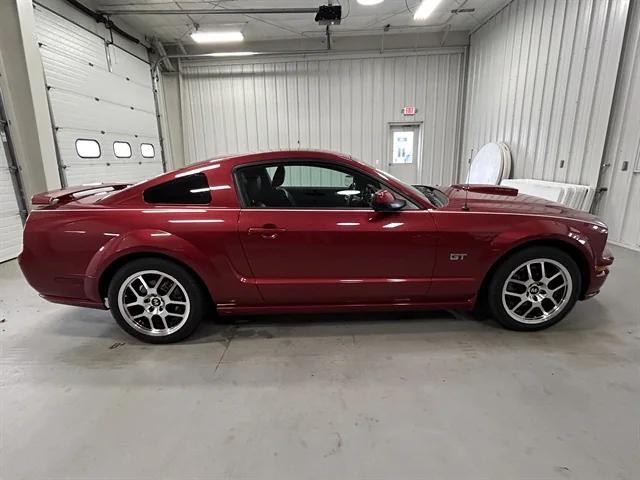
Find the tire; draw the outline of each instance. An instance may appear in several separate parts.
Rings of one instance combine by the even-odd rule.
[[[582,280],[579,267],[570,255],[557,248],[545,246],[527,248],[513,254],[500,264],[490,279],[487,291],[487,302],[491,316],[505,328],[522,331],[533,331],[548,328],[563,319],[573,308],[578,298]]]
[[[121,267],[114,275],[109,285],[108,294],[109,305],[114,319],[127,333],[147,343],[162,344],[177,342],[186,338],[194,332],[202,319],[205,309],[205,297],[197,280],[188,270],[171,261],[158,258],[142,258],[130,262]]]

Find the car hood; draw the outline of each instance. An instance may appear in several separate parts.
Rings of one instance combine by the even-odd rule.
[[[597,217],[588,213],[570,208],[562,204],[537,197],[518,193],[518,189],[507,187],[488,185],[452,185],[441,190],[449,197],[449,202],[442,210],[464,210],[465,203],[470,212],[503,213],[545,215],[595,223],[602,226],[606,225]]]

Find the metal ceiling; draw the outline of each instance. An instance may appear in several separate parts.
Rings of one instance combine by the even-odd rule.
[[[325,35],[325,29],[314,21],[312,10],[323,4],[328,4],[328,0],[220,0],[202,1],[182,0],[178,1],[164,0],[94,0],[95,7],[102,11],[114,11],[135,10],[139,13],[112,16],[127,23],[137,31],[151,38],[155,37],[167,45],[182,43],[188,45],[192,42],[189,36],[197,24],[201,29],[224,28],[241,30],[249,42],[267,40],[317,38]],[[341,25],[331,27],[334,35],[369,35],[382,33],[386,26],[396,33],[414,33],[421,30],[428,31],[448,30],[469,31],[477,27],[498,10],[508,4],[510,0],[444,0],[428,21],[422,23],[413,21],[413,13],[421,0],[387,0],[375,6],[362,6],[355,0],[334,0],[334,4],[342,4],[343,18]],[[203,9],[212,10],[233,10],[256,9],[252,12],[243,14],[226,12],[213,15],[192,12]],[[456,9],[476,9],[466,13],[451,13]],[[289,10],[298,9],[295,13],[279,13],[279,9]],[[260,10],[275,10],[269,13],[255,13]],[[158,14],[148,14],[145,10],[156,10]],[[192,13],[176,13],[185,9]]]

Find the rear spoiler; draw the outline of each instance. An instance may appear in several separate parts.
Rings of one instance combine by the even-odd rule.
[[[127,183],[93,183],[65,188],[37,194],[32,197],[31,201],[32,205],[47,206],[51,206],[73,200],[75,196],[81,193],[96,191],[109,190],[115,191],[123,189],[131,185]]]

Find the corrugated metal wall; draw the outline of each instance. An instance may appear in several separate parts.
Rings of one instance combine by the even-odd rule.
[[[640,247],[640,4],[635,1],[631,8],[620,73],[616,90],[604,159],[604,166],[600,185],[609,189],[604,195],[602,207],[598,213],[602,215],[610,228],[610,239],[636,248]]]
[[[530,178],[596,185],[602,156],[627,16],[628,0],[515,0],[471,36],[467,111],[462,159],[465,165],[472,149],[476,151],[488,141],[504,141],[509,144],[514,160],[513,178]]]
[[[181,65],[181,91],[185,158],[188,163],[227,153],[279,149],[318,148],[344,152],[383,169],[387,161],[387,136],[389,122],[420,122],[422,126],[422,157],[418,164],[419,177],[424,183],[445,184],[456,180],[462,98],[464,63],[464,50],[454,50],[384,55],[326,57],[249,61],[240,63],[190,62]],[[402,117],[401,108],[408,105],[417,106],[416,117]]]

